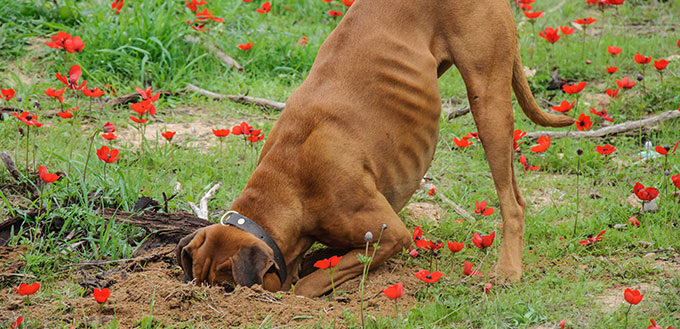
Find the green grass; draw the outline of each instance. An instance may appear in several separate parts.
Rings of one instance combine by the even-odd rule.
[[[224,184],[210,204],[211,211],[225,209],[240,193],[254,167],[255,149],[246,148],[242,142],[229,135],[222,148],[209,137],[178,135],[172,147],[159,137],[147,140],[142,148],[132,146],[130,140],[116,140],[113,146],[121,150],[121,160],[106,167],[92,154],[86,180],[82,180],[89,136],[108,120],[120,129],[129,129],[129,108],[79,105],[88,115],[67,123],[57,117],[43,117],[59,106],[41,91],[59,85],[54,72],[65,73],[74,62],[81,66],[89,86],[113,85],[122,94],[133,92],[135,86],[153,86],[154,90],[179,90],[189,83],[224,94],[243,94],[283,101],[304,79],[322,42],[338,22],[325,14],[331,5],[317,0],[295,0],[274,4],[270,15],[258,15],[254,10],[259,3],[209,1],[209,8],[226,23],[209,25],[209,32],[199,36],[233,56],[246,69],[241,73],[231,70],[200,45],[186,44],[184,35],[199,35],[184,23],[193,16],[181,1],[144,0],[127,2],[120,16],[113,15],[109,1],[58,1],[58,10],[53,2],[0,0],[0,88],[13,87],[22,98],[5,104],[33,111],[35,100],[41,104],[36,112],[47,125],[39,130],[30,149],[29,167],[33,156],[52,171],[66,172],[71,179],[45,187],[43,202],[48,211],[37,218],[30,218],[10,243],[27,247],[22,274],[36,276],[44,285],[38,297],[47,300],[83,295],[82,288],[61,291],[58,282],[69,279],[68,264],[88,260],[129,258],[146,236],[140,229],[103,220],[90,205],[95,194],[98,205],[130,210],[140,194],[162,201],[162,192],[172,196],[177,182],[183,187],[169,204],[170,211],[191,211],[187,202],[197,202],[207,185],[221,180]],[[532,142],[524,140],[523,152],[541,171],[524,174],[519,163],[515,164],[521,191],[528,200],[524,252],[525,272],[523,282],[509,287],[494,287],[491,294],[483,294],[483,284],[460,283],[463,259],[479,264],[481,252],[467,248],[453,257],[447,251],[440,257],[445,276],[442,282],[417,292],[419,303],[403,313],[403,322],[397,324],[393,318],[380,317],[370,327],[485,328],[549,328],[566,318],[572,328],[623,328],[624,288],[646,286],[645,298],[629,315],[629,327],[647,327],[651,316],[663,327],[680,325],[680,273],[665,274],[665,270],[645,254],[656,249],[674,248],[657,254],[677,264],[680,239],[677,227],[680,211],[676,196],[660,195],[659,210],[642,218],[642,228],[631,228],[626,220],[638,211],[626,202],[635,181],[661,189],[670,178],[663,176],[663,157],[639,162],[645,140],[655,145],[674,144],[680,137],[680,123],[673,119],[642,135],[609,137],[598,140],[553,139],[551,148],[541,156],[527,151]],[[524,65],[537,71],[529,83],[543,107],[576,97],[545,89],[555,66],[567,81],[587,81],[586,94],[601,94],[624,76],[634,79],[643,71],[632,59],[636,51],[656,59],[677,54],[680,2],[629,2],[604,14],[580,1],[545,0],[534,4],[535,10],[547,10],[535,25],[535,33],[547,26],[569,25],[572,20],[589,15],[598,19],[586,40],[582,57],[582,31],[561,38],[553,47],[534,33],[534,27],[515,11]],[[434,179],[437,191],[472,212],[476,201],[487,200],[493,208],[499,205],[483,151],[478,143],[464,150],[453,148],[452,139],[477,130],[470,115],[453,120],[441,119],[441,141],[428,176]],[[152,123],[208,122],[224,129],[244,119],[268,133],[278,115],[249,106],[218,102],[190,95],[163,97],[156,105],[160,112]],[[650,63],[644,72],[644,81],[605,107],[618,123],[680,107],[680,60],[670,64],[662,82]],[[487,219],[457,224],[458,215],[436,196],[420,191],[411,200],[433,203],[446,210],[438,224],[427,221],[408,221],[409,228],[420,224],[428,238],[468,242],[472,232],[487,233],[498,229],[499,209]],[[8,188],[11,179],[5,170],[0,170],[0,219],[36,206],[26,195]],[[14,156],[24,173],[25,138],[17,135],[18,122],[5,113],[0,124],[0,148]],[[83,53],[72,55],[43,46],[49,36],[61,30],[82,37],[86,45]],[[440,79],[441,96],[466,103],[465,88],[455,68]],[[609,143],[618,149],[607,163],[594,151],[595,146]],[[516,127],[525,131],[540,130],[516,108]],[[603,241],[589,247],[579,246],[578,241],[606,229]],[[148,316],[139,319],[140,326],[152,328],[158,325],[150,304]],[[61,231],[42,234],[40,229],[59,219],[65,221]],[[573,235],[577,188],[581,197],[578,235]],[[667,158],[671,175],[680,173],[678,153]],[[580,185],[576,186],[576,148],[582,148]],[[489,274],[498,255],[494,248],[481,269]],[[602,105],[585,103],[590,97],[581,97],[577,114]],[[360,325],[359,314],[345,314],[350,327]],[[408,262],[413,269],[429,266],[422,257]],[[614,59],[605,49],[612,44],[624,50]],[[255,42],[252,51],[240,51],[237,44]],[[639,242],[648,240],[647,225],[655,241],[654,248]],[[603,68],[611,64],[620,68],[612,77]],[[4,279],[0,287],[7,289],[20,281]],[[615,304],[606,306],[601,299],[616,295]],[[77,105],[67,90],[66,108]],[[310,39],[305,47],[296,44],[302,36]],[[96,137],[95,148],[108,143]],[[329,323],[319,319],[316,327],[327,327]],[[0,318],[0,325],[7,327],[10,319]],[[263,321],[264,327],[274,327],[272,321]],[[593,130],[601,126],[596,118]],[[448,273],[452,262],[456,272]],[[40,320],[26,319],[33,325]]]

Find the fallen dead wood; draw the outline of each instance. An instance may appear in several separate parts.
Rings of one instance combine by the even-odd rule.
[[[458,215],[462,216],[465,220],[474,222],[475,218],[468,212],[462,207],[451,200],[442,193],[435,194],[443,201],[451,207]],[[426,177],[421,180],[420,190],[427,191],[431,189],[437,187],[433,183],[431,178]]]
[[[209,221],[188,213],[163,213],[148,211],[138,214],[128,212],[109,208],[104,208],[102,216],[107,219],[115,218],[115,222],[128,224],[143,228],[154,233],[145,240],[145,248],[140,247],[139,249],[151,248],[163,245],[176,244],[182,238],[200,228],[213,224]]]
[[[21,175],[14,161],[10,155],[4,151],[3,151],[1,152],[0,153],[0,158],[11,175],[16,181],[20,181],[21,179]]]
[[[21,109],[13,107],[4,106],[0,106],[0,112],[15,113],[13,112],[21,113],[22,111]],[[1,120],[2,120],[1,116],[0,119]]]
[[[623,134],[633,132],[641,128],[646,131],[663,121],[680,117],[680,111],[676,110],[672,110],[655,116],[640,120],[630,121],[590,131],[537,131],[527,133],[525,137],[528,139],[534,140],[541,136],[550,136],[552,140],[566,137],[575,138],[599,138]]]
[[[208,42],[207,43],[199,38],[191,35],[185,35],[184,39],[187,43],[203,45],[207,46],[209,52],[218,58],[230,68],[236,68],[239,72],[243,71],[243,67],[235,60],[230,56],[216,46],[212,43]]]
[[[281,111],[285,108],[285,103],[270,100],[266,99],[253,97],[249,96],[225,95],[217,93],[212,92],[201,88],[192,84],[187,84],[185,90],[192,91],[204,96],[215,99],[227,99],[231,101],[243,104],[251,104],[263,107]]]
[[[125,95],[109,100],[106,104],[110,106],[115,106],[127,104],[137,102],[141,100],[141,97],[139,93],[135,92],[135,93]],[[181,95],[182,91],[175,92],[164,90],[160,90],[162,91],[157,91],[163,96],[170,96]]]
[[[445,117],[449,120],[465,115],[469,113],[470,113],[470,107],[467,105],[460,108],[455,109],[451,106],[447,105],[443,105],[441,110],[445,113]]]
[[[189,202],[190,206],[197,216],[199,218],[207,220],[209,215],[208,204],[209,200],[213,199],[214,195],[221,186],[223,182],[218,182],[213,186],[210,184],[205,188],[209,190],[200,198],[198,207],[194,202]]]

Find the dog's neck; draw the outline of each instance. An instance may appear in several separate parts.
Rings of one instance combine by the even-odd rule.
[[[241,194],[233,203],[231,209],[251,219],[267,231],[278,246],[284,256],[288,270],[288,277],[297,275],[295,263],[300,255],[308,249],[312,242],[303,237],[302,201],[295,198],[293,192],[287,193],[280,191],[292,186],[293,182],[287,181],[288,177],[268,169],[272,166],[258,166]],[[280,236],[284,234],[289,236]]]

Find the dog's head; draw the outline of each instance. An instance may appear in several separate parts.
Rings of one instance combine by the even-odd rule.
[[[275,263],[272,249],[261,240],[252,235],[236,227],[215,224],[198,230],[182,239],[176,247],[176,254],[178,263],[182,268],[185,274],[184,281],[195,280],[197,284],[221,285],[226,283],[232,285],[236,284],[249,287],[255,284],[261,284],[263,288],[272,291],[280,290],[281,284],[277,273],[278,267]]]

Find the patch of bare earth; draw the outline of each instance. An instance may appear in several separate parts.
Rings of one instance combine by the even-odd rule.
[[[43,322],[43,327],[54,327],[65,324],[78,323],[85,327],[84,323],[107,323],[117,319],[120,328],[131,328],[139,326],[141,320],[152,314],[155,322],[163,327],[184,323],[209,328],[242,327],[266,322],[274,326],[300,327],[319,322],[329,324],[334,317],[332,296],[309,298],[296,296],[290,292],[271,293],[256,286],[252,288],[238,287],[232,292],[226,293],[223,287],[205,287],[182,283],[180,279],[183,274],[180,268],[174,264],[172,246],[162,250],[163,257],[156,261],[122,266],[125,270],[112,271],[102,282],[113,282],[109,287],[113,294],[101,310],[88,291],[83,296],[69,299],[45,295],[32,298],[30,313],[31,321]],[[410,288],[418,285],[417,279],[413,275],[414,269],[404,268],[399,260],[391,260],[371,273],[365,283],[365,314],[373,316],[394,316],[396,302],[385,298],[381,289],[399,282]],[[338,287],[338,326],[348,325],[342,311],[347,310],[358,318],[360,300],[359,287],[360,279],[356,278]],[[0,294],[2,312],[8,320],[23,315],[23,300],[11,289],[4,289]],[[407,310],[415,305],[414,288],[406,291],[404,296],[396,301],[400,310]],[[64,281],[57,286],[69,286]],[[96,280],[93,273],[88,280]]]

